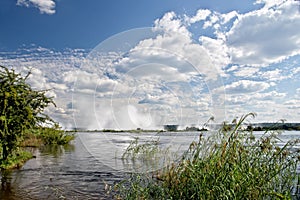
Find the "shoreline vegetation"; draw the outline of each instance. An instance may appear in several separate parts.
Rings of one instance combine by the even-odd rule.
[[[52,97],[48,97],[46,94],[49,90],[33,90],[27,82],[28,78],[31,74],[30,70],[25,76],[15,72],[15,70],[0,65],[0,169],[3,170],[19,168],[28,160],[34,157],[31,153],[24,151],[24,147],[30,146],[33,147],[38,147],[42,145],[53,144],[59,145],[68,143],[74,139],[75,135],[64,131],[59,127],[58,123],[54,122],[44,111],[50,105],[56,106]]]
[[[25,150],[28,147],[35,148],[39,148],[43,146],[50,145],[54,146],[57,145],[64,145],[68,144],[76,138],[74,133],[64,131],[58,128],[41,127],[37,127],[37,128],[26,130],[22,138],[18,143],[18,144],[14,151],[9,155],[7,159],[3,160],[2,158],[0,161],[0,169],[3,170],[19,169],[29,160],[36,157],[32,153]],[[0,149],[0,155],[3,153]]]
[[[249,113],[238,120],[229,132],[224,126],[215,134],[210,135],[206,137],[200,132],[198,141],[192,142],[186,152],[179,161],[167,163],[164,168],[150,172],[138,173],[130,173],[129,177],[112,186],[106,185],[107,193],[116,199],[299,199],[300,195],[300,175],[297,169],[300,163],[299,149],[294,147],[300,144],[300,138],[291,140],[282,146],[278,146],[280,131],[268,130],[261,137],[257,138],[252,134],[254,130],[246,130],[242,129],[244,120],[248,117],[254,117],[254,113]],[[149,152],[155,154],[153,144],[146,146],[137,142],[130,146],[129,159],[133,160],[138,159],[143,160],[143,154],[149,158]],[[139,154],[133,154],[130,152],[136,152],[138,150]]]
[[[0,169],[3,170],[17,169],[22,167],[28,160],[36,157],[32,153],[25,150],[27,147],[38,148],[47,145],[64,145],[68,144],[75,139],[75,132],[67,132],[60,129],[57,124],[53,127],[38,127],[26,130],[24,132],[21,138],[19,138],[18,144],[14,151],[10,154],[8,158],[4,160],[2,158],[0,161]],[[1,148],[0,149],[0,156],[2,153]],[[0,146],[1,147],[1,143]]]

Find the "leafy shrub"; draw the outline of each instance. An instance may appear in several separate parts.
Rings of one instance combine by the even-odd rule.
[[[31,73],[29,71],[25,77],[24,77],[14,71],[7,68],[3,66],[0,66],[0,135],[0,140],[2,151],[1,157],[1,161],[7,160],[14,152],[18,145],[18,143],[23,134],[26,129],[34,127],[47,122],[52,121],[45,113],[44,115],[44,109],[50,105],[50,104],[54,104],[53,100],[45,95],[47,91],[44,90],[40,91],[33,90],[29,84],[25,82]]]
[[[55,124],[51,127],[37,127],[30,129],[25,130],[25,131],[22,142],[21,142],[20,146],[27,147],[39,147],[43,145],[49,145],[53,144],[62,145],[67,144],[71,141],[74,140],[75,136],[74,133],[66,132],[62,130],[61,129],[58,125],[59,124]]]
[[[43,127],[39,129],[40,133],[40,136],[43,141],[44,144],[53,144],[62,145],[67,144],[72,140],[76,137],[75,136],[73,133],[69,133],[59,129],[53,128]]]

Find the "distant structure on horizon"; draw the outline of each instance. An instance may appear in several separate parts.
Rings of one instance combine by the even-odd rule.
[[[252,129],[256,131],[267,130],[294,130],[299,131],[300,129],[300,123],[255,123],[251,124],[248,124],[248,129]]]
[[[167,131],[177,131],[179,126],[180,125],[164,125],[164,130]]]
[[[81,127],[74,127],[70,130],[77,132],[85,131],[88,129]]]

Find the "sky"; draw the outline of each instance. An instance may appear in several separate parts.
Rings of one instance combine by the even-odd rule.
[[[47,95],[53,97],[57,106],[47,108],[46,112],[66,129],[74,128],[103,129],[131,129],[140,128],[147,129],[160,128],[166,124],[178,124],[183,127],[188,126],[201,126],[213,115],[216,122],[230,121],[250,112],[256,113],[257,117],[250,122],[276,122],[283,119],[289,122],[300,122],[300,2],[292,0],[234,0],[230,1],[220,0],[167,0],[163,1],[129,0],[88,0],[0,0],[0,65],[15,69],[23,75],[30,69],[32,73],[28,81],[35,90],[50,89]]]

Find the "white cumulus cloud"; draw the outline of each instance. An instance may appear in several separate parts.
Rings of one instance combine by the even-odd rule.
[[[229,85],[226,85],[225,87],[226,93],[230,94],[234,94],[249,93],[258,92],[263,91],[270,87],[270,85],[269,84],[265,82],[261,82],[249,80],[239,80],[241,81],[234,82]]]
[[[271,4],[276,7],[269,8],[269,7],[253,11],[240,16],[236,19],[232,28],[227,34],[227,44],[231,52],[232,59],[233,63],[256,65],[264,66],[273,63],[279,62],[289,57],[300,53],[300,17],[297,6],[291,1],[282,1],[282,4]],[[263,1],[269,3],[269,1]]]
[[[49,14],[50,15],[55,13],[56,12],[55,9],[56,4],[54,0],[17,0],[17,5],[20,6],[30,7],[32,6],[38,8],[41,13]]]
[[[211,11],[207,9],[199,9],[196,14],[196,15],[191,17],[185,16],[185,21],[186,21],[190,24],[191,24],[205,20],[211,13]]]

